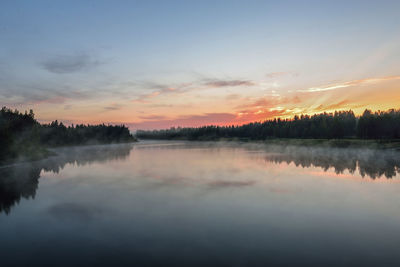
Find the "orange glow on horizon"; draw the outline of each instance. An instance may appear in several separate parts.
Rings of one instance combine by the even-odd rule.
[[[400,76],[386,76],[381,78],[368,78],[339,83],[334,86],[321,87],[330,90],[313,90],[320,87],[308,87],[315,89],[307,91],[302,89],[296,90],[277,88],[266,90],[256,85],[263,82],[237,81],[224,83],[220,82],[209,82],[200,89],[190,83],[183,84],[181,88],[171,87],[154,91],[135,99],[130,98],[118,99],[113,98],[88,101],[82,100],[71,101],[67,99],[59,98],[52,101],[39,101],[33,104],[26,104],[15,107],[23,110],[33,108],[40,122],[48,123],[56,119],[68,125],[73,124],[127,124],[132,130],[141,129],[157,129],[175,127],[197,127],[207,125],[217,125],[221,126],[240,125],[252,122],[258,122],[276,118],[290,119],[297,115],[311,115],[325,112],[330,113],[335,111],[352,110],[357,117],[367,109],[374,111],[400,108]],[[209,86],[220,86],[213,89]],[[245,90],[249,85],[249,90]]]

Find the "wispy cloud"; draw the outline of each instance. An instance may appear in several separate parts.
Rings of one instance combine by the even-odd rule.
[[[358,102],[351,101],[348,99],[347,99],[331,104],[320,104],[317,108],[313,108],[307,113],[316,112],[327,112],[325,111],[331,112],[335,110],[343,110],[354,109],[362,107],[364,107],[364,104],[356,103]]]
[[[205,86],[214,88],[225,87],[248,86],[252,86],[257,85],[253,82],[248,80],[206,80],[204,83]]]
[[[79,91],[65,85],[57,86],[59,87],[52,88],[45,86],[41,86],[33,84],[23,84],[19,87],[11,87],[11,89],[0,91],[0,104],[4,102],[4,104],[9,105],[13,105],[17,106],[24,105],[54,104],[61,104],[71,100],[86,99],[90,96],[87,92]],[[14,90],[12,89],[17,88]]]
[[[242,96],[238,94],[230,94],[225,97],[227,101],[228,100],[235,100],[240,98]]]
[[[162,95],[174,93],[182,93],[186,91],[185,86],[180,86],[182,87],[165,87],[153,92],[145,94],[139,95],[135,100],[134,98],[133,102],[138,103],[148,103],[149,101],[149,99],[154,98],[160,95]]]
[[[263,121],[277,117],[283,116],[291,114],[289,110],[285,108],[280,106],[275,106],[277,107],[264,108],[254,109],[250,109],[238,111],[236,120],[232,122],[235,124],[241,124],[251,122],[259,121]]]
[[[123,105],[116,103],[112,103],[111,105],[104,107],[104,110],[111,111],[120,110],[123,106]]]
[[[256,84],[255,82],[247,80],[224,80],[208,79],[204,79],[196,82],[183,83],[176,85],[165,85],[154,83],[148,82],[143,84],[144,88],[157,89],[152,92],[140,95],[135,99],[134,98],[133,102],[138,103],[149,103],[150,99],[163,95],[168,94],[181,94],[186,93],[197,90],[201,90],[211,88],[223,88],[227,87],[248,86],[255,86]]]
[[[149,103],[148,99],[151,98],[158,96],[161,93],[157,91],[153,92],[152,93],[139,95],[138,97],[133,100],[132,101],[132,102],[137,103]]]
[[[343,100],[336,103],[326,105],[322,104],[318,106],[315,110],[315,111],[319,111],[332,110],[341,109],[347,107],[350,103],[350,101],[348,100]]]
[[[278,78],[286,76],[290,76],[294,77],[300,75],[297,72],[289,71],[285,72],[274,72],[268,73],[265,75],[266,77],[271,79],[276,78]]]
[[[236,109],[251,108],[270,107],[276,105],[278,102],[278,100],[274,98],[269,98],[261,97],[263,98],[258,98],[250,102],[244,103],[236,107]]]
[[[41,67],[48,71],[52,73],[61,74],[71,73],[89,69],[99,65],[103,63],[96,59],[95,59],[90,55],[86,53],[74,53],[76,54],[63,55],[59,55],[51,57],[47,59],[40,63]]]
[[[375,78],[371,78],[356,80],[346,82],[342,83],[333,84],[317,87],[313,87],[306,89],[296,90],[299,92],[320,92],[333,90],[343,88],[366,84],[383,82],[385,81],[396,80],[400,79],[400,76],[386,76],[388,77]]]
[[[166,116],[158,115],[146,115],[144,116],[139,116],[139,118],[147,121],[162,120],[168,119],[167,118]]]
[[[270,96],[266,97],[262,97],[254,99],[251,99],[251,100],[237,106],[236,109],[251,109],[270,108],[279,105],[296,104],[301,102],[301,99],[297,96],[288,97],[274,96]]]

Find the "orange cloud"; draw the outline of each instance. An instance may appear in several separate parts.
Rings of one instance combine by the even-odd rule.
[[[250,109],[271,108],[273,108],[272,107],[285,105],[290,104],[296,104],[301,103],[301,99],[298,96],[294,95],[296,96],[292,96],[284,97],[278,96],[262,97],[254,100],[248,103],[245,103],[240,105],[235,108],[237,109],[244,109],[242,108],[249,109]]]
[[[344,100],[333,104],[325,105],[322,104],[320,105],[316,108],[313,110],[318,111],[331,110],[340,109],[349,104],[350,104],[350,101],[348,100]]]
[[[249,110],[243,110],[237,113],[237,117],[236,118],[231,124],[236,124],[238,125],[247,123],[252,122],[257,122],[264,121],[268,119],[272,119],[276,117],[286,116],[291,114],[291,111],[284,108],[278,107],[274,107],[276,108]]]
[[[334,84],[318,87],[312,87],[307,89],[297,90],[299,92],[317,92],[333,90],[341,88],[343,88],[360,85],[371,83],[375,83],[393,80],[397,80],[400,79],[400,76],[386,76],[388,77],[376,78],[371,78],[356,80],[346,82],[342,83]]]

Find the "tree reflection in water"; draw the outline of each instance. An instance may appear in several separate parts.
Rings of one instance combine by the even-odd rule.
[[[255,144],[240,145],[236,143],[191,143],[185,142],[169,146],[158,145],[156,149],[194,149],[198,148],[213,149],[225,149],[230,148],[261,153],[263,158],[268,161],[280,164],[284,163],[288,164],[293,163],[304,168],[318,167],[326,171],[333,168],[337,175],[347,171],[353,174],[358,171],[362,177],[369,177],[373,179],[383,177],[392,178],[400,173],[400,151],[388,150],[353,149],[337,148],[278,146],[267,146]],[[128,157],[133,145],[123,144],[119,145],[111,145],[61,148],[56,151],[58,155],[42,161],[20,164],[0,168],[0,213],[9,213],[12,207],[22,199],[34,198],[42,171],[58,173],[68,164],[72,164],[80,166],[90,164],[95,162],[99,163],[111,160],[121,160]],[[143,146],[148,150],[153,146]]]
[[[57,150],[57,155],[45,160],[14,165],[0,168],[0,213],[4,213],[9,214],[12,207],[18,203],[22,198],[29,199],[34,199],[42,170],[48,172],[58,173],[68,164],[74,164],[81,166],[97,162],[105,162],[111,160],[125,159],[129,154],[133,146],[128,144],[123,144],[119,145],[107,145],[80,147],[61,148]]]
[[[341,174],[346,170],[353,174],[358,170],[359,174],[363,177],[369,177],[373,179],[384,177],[388,178],[392,178],[400,173],[400,151],[390,150],[350,149],[336,148],[321,148],[299,147],[276,147],[273,149],[276,153],[267,154],[265,158],[268,161],[276,163],[293,163],[304,168],[315,167],[319,167],[326,171],[333,167],[336,174]]]

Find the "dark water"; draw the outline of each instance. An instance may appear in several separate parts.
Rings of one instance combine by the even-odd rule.
[[[253,144],[165,142],[142,142],[134,145],[115,145],[60,149],[57,157],[42,161],[0,168],[0,266],[400,266],[400,152],[296,147],[262,146]]]

